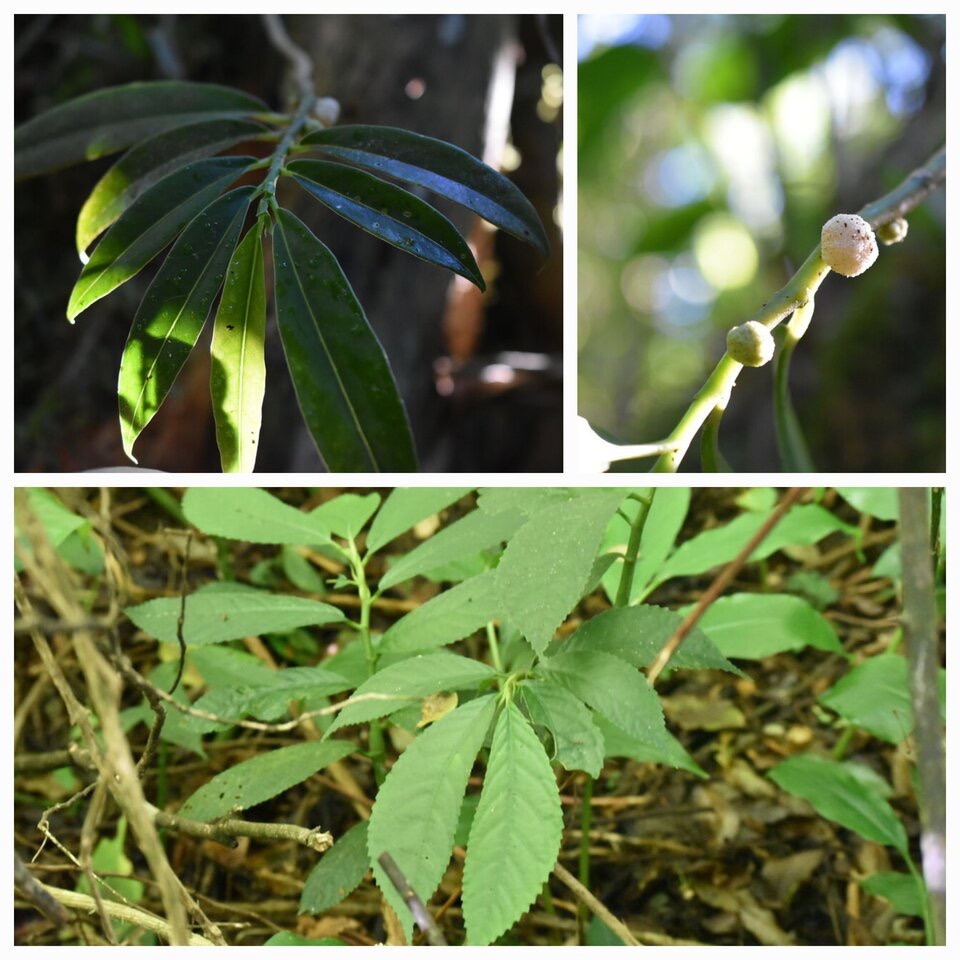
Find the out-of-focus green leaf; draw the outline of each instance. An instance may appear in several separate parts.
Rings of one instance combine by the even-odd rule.
[[[887,899],[897,913],[909,916],[923,917],[924,913],[924,903],[926,892],[919,878],[910,874],[891,871],[880,871],[872,874],[860,881],[862,888],[869,894]]]
[[[78,162],[104,156],[162,132],[204,119],[241,117],[269,110],[263,102],[241,91],[216,85],[173,81],[137,83],[101,90],[66,102],[26,122],[14,131],[15,175],[17,179],[49,172]]]
[[[837,488],[837,492],[849,503],[862,513],[868,514],[880,520],[887,521],[896,521],[899,516],[899,511],[896,487],[867,487],[865,488]]]
[[[820,815],[832,820],[870,840],[894,847],[904,856],[908,856],[908,843],[905,829],[891,806],[875,789],[865,783],[844,764],[825,758],[807,754],[792,756],[769,771],[768,776],[781,788],[810,802]]]
[[[135,275],[197,215],[251,164],[253,158],[245,157],[201,159],[168,175],[144,193],[116,222],[97,245],[74,286],[67,309],[67,318],[72,322],[81,312]]]
[[[251,139],[266,130],[262,125],[242,119],[215,119],[180,127],[154,136],[132,148],[112,166],[96,185],[86,201],[78,217],[76,241],[78,251],[84,251],[95,238],[108,227],[145,191],[164,177],[190,162],[214,155],[229,146]]]
[[[288,365],[304,419],[328,468],[335,471],[415,471],[417,464],[410,428],[388,361],[335,257],[296,216],[280,208],[274,233],[277,317]]]
[[[259,221],[249,231],[234,252],[227,269],[225,284],[215,321],[211,346],[211,392],[217,439],[223,472],[251,472],[254,468],[260,431],[266,371],[264,357],[266,310],[261,225]]]
[[[462,149],[448,143],[404,130],[383,126],[343,125],[318,131],[304,138],[303,143],[320,149],[327,154],[376,172],[425,187],[466,207],[507,232],[534,245],[545,257],[550,251],[543,226],[533,206],[512,182]]]
[[[285,169],[310,194],[341,216],[377,237],[414,256],[452,271],[468,279],[481,290],[485,290],[485,283],[467,243],[452,223],[432,207],[409,192],[360,170],[337,163],[315,160],[300,160],[289,163]]]
[[[196,216],[176,242],[147,291],[137,311],[122,355],[118,389],[122,440],[125,454],[136,463],[132,451],[134,442],[156,413],[199,337],[235,247],[254,188],[243,187],[232,191],[214,201]]]

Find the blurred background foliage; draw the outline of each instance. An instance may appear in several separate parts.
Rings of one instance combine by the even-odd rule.
[[[872,15],[586,16],[579,17],[579,413],[622,442],[655,442],[668,434],[723,352],[725,331],[749,317],[788,280],[818,241],[821,224],[836,212],[854,212],[892,188],[941,146],[945,137],[945,17]],[[820,289],[813,323],[792,361],[792,395],[818,469],[861,471],[943,470],[945,454],[945,200],[940,189],[910,216],[910,234],[903,244],[882,249],[878,264],[855,282],[830,274]],[[721,427],[720,446],[736,470],[777,470],[770,366],[742,373]],[[682,469],[697,468],[697,449],[692,448]],[[634,461],[619,469],[648,469],[652,461]]]

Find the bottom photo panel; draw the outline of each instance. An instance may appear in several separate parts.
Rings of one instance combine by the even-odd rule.
[[[942,489],[838,488],[124,488],[16,488],[13,771],[15,868],[14,943],[26,945],[928,945],[945,942],[945,497]]]

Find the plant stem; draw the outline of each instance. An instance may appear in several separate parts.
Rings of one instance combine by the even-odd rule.
[[[378,656],[371,639],[369,625],[373,598],[366,578],[365,569],[354,540],[349,538],[347,548],[347,553],[360,604],[360,611],[357,629],[364,651],[367,667],[367,676],[371,677],[376,673]],[[378,786],[382,784],[386,776],[385,757],[385,747],[382,720],[375,719],[370,722],[368,730],[369,746],[369,755],[373,765],[375,780]]]
[[[656,492],[655,487],[646,498],[638,498],[638,513],[631,523],[631,529],[614,606],[622,607],[629,604],[632,590],[633,582],[644,526]]]
[[[262,214],[267,208],[275,203],[276,185],[284,162],[293,142],[303,127],[310,111],[316,101],[314,93],[308,93],[303,96],[297,109],[276,148],[272,156],[266,176],[253,195],[261,197],[258,213]]]
[[[495,623],[491,621],[486,624],[486,635],[493,665],[498,673],[502,673],[503,669],[496,630]]]

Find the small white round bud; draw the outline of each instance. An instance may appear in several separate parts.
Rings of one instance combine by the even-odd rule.
[[[728,331],[726,341],[728,353],[732,359],[746,366],[757,367],[765,365],[774,356],[775,342],[769,330],[762,324],[756,321],[749,321],[732,328]]]
[[[884,245],[890,245],[901,242],[907,236],[909,224],[904,218],[898,218],[878,228],[876,232],[877,239],[881,241]]]
[[[821,256],[825,264],[838,273],[847,277],[854,277],[860,275],[874,263],[878,255],[877,242],[872,228],[866,220],[855,214],[838,214],[824,224],[821,235]]]
[[[313,111],[314,117],[318,120],[326,127],[330,127],[336,124],[339,117],[341,108],[339,103],[335,98],[329,97],[322,97],[317,99],[313,107]]]

